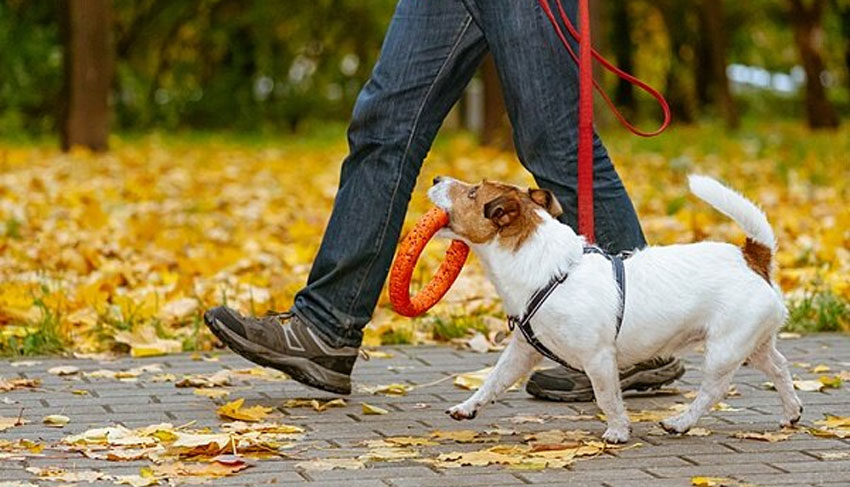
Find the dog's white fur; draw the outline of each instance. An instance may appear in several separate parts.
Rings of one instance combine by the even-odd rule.
[[[704,345],[703,381],[697,395],[686,411],[661,423],[670,432],[685,433],[724,396],[734,372],[746,361],[763,372],[775,385],[783,404],[782,425],[790,425],[799,420],[803,408],[793,388],[786,360],[775,347],[776,333],[788,315],[780,290],[748,267],[740,248],[727,243],[711,242],[644,248],[625,260],[626,276],[625,313],[619,337],[614,335],[620,300],[610,261],[600,255],[582,253],[585,240],[541,208],[535,210],[542,221],[532,235],[515,250],[502,247],[495,238],[480,245],[466,241],[478,256],[502,300],[507,314],[521,316],[531,295],[558,273],[567,271],[570,277],[554,291],[531,322],[539,339],[561,358],[589,375],[598,405],[607,417],[607,429],[602,437],[609,442],[626,442],[631,434],[618,380],[618,369],[655,357],[677,356],[698,344]],[[471,419],[486,404],[532,370],[542,356],[516,332],[483,386],[464,402],[447,411],[454,419]],[[774,234],[764,214],[744,197],[707,176],[690,176],[690,191],[736,221],[750,238],[772,250],[775,245]],[[428,192],[433,202],[451,213],[452,202],[447,188],[458,181],[445,177]],[[447,229],[441,236],[466,240]]]

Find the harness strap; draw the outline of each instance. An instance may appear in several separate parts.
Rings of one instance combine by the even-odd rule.
[[[566,280],[568,273],[564,272],[553,277],[547,285],[537,290],[532,296],[526,308],[526,312],[522,317],[508,316],[509,330],[519,329],[528,343],[540,353],[551,360],[564,366],[570,366],[542,343],[537,338],[531,325],[531,319],[556,288]],[[623,258],[619,255],[611,255],[594,246],[586,246],[583,250],[583,254],[594,253],[599,254],[611,261],[614,275],[620,292],[620,306],[617,317],[615,339],[619,334],[623,321],[625,302],[625,272]]]

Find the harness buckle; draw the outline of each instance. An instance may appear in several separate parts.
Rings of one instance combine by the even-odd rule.
[[[514,316],[509,316],[508,315],[507,320],[509,331],[513,332],[520,321],[520,319]]]

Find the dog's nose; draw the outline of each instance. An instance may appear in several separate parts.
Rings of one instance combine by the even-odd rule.
[[[434,178],[432,182],[434,186],[440,183],[443,179],[441,176],[438,176]]]

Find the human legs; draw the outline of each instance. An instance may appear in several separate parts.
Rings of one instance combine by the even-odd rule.
[[[292,312],[317,328],[331,345],[359,346],[362,339],[361,330],[370,319],[389,269],[412,191],[423,160],[443,120],[476,70],[487,48],[481,33],[463,5],[457,0],[401,0],[389,28],[379,60],[370,79],[358,97],[349,131],[350,154],[343,163],[340,184],[329,223],[305,288],[297,294]]]

